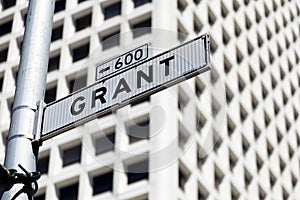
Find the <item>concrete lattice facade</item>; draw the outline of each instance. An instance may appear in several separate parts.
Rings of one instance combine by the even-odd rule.
[[[46,141],[40,149],[40,167],[44,173],[39,182],[40,188],[37,194],[37,199],[63,199],[67,196],[76,196],[80,199],[126,199],[130,200],[151,199],[183,199],[298,199],[300,188],[300,123],[299,119],[300,103],[300,2],[296,0],[225,0],[94,0],[58,0],[54,19],[46,97],[47,103],[59,99],[69,94],[76,87],[83,87],[94,82],[95,65],[87,65],[84,58],[88,55],[96,57],[92,62],[99,63],[124,51],[149,42],[156,48],[168,49],[205,33],[210,33],[212,70],[152,96],[136,105],[131,105]],[[0,159],[3,164],[8,129],[24,29],[24,22],[28,2],[24,0],[17,0],[11,5],[2,5],[0,13],[0,131],[2,136],[0,146]],[[156,171],[163,158],[153,152],[169,145],[171,139],[176,142],[176,148],[183,156],[161,169]],[[123,171],[136,167],[155,172],[141,174],[136,176]],[[168,39],[156,37],[155,30],[168,30],[175,34],[168,35]],[[124,130],[134,132],[138,131],[146,139],[137,139],[124,134]],[[116,33],[121,33],[107,44],[101,42]],[[135,28],[150,26],[156,29],[146,29],[136,32]],[[104,133],[113,145],[102,140]],[[216,122],[220,119],[224,119],[222,126]],[[224,95],[217,93],[222,88]]]

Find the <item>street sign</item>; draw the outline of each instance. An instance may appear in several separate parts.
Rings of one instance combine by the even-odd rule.
[[[204,35],[180,46],[155,56],[137,64],[123,69],[119,69],[113,76],[109,76],[100,80],[100,81],[80,90],[46,106],[44,110],[43,123],[41,137],[42,141],[48,139],[58,134],[75,127],[100,116],[136,101],[139,99],[160,91],[210,69],[209,66],[209,58],[210,54],[209,45],[209,35]]]
[[[100,80],[102,78],[115,73],[120,70],[142,61],[148,58],[149,54],[149,44],[145,44],[133,50],[119,56],[104,63],[97,66],[96,69],[96,81]]]

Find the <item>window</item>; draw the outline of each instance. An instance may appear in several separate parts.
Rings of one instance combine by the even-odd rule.
[[[52,30],[51,41],[51,42],[61,39],[63,35],[63,24],[61,24],[61,25],[57,27]]]
[[[139,123],[136,123],[136,124],[129,127],[127,131],[129,133],[127,133],[129,137],[129,143],[133,143],[144,139],[149,139],[149,120]]]
[[[177,7],[180,12],[183,12],[187,6],[187,2],[184,0],[178,0],[177,3]]]
[[[130,184],[138,181],[145,180],[145,179],[148,180],[149,176],[149,168],[148,159],[141,161],[137,163],[131,164],[127,166],[127,179],[128,184]]]
[[[205,187],[200,183],[199,182],[198,191],[198,200],[206,200],[208,198],[209,194],[209,193]]]
[[[229,150],[229,163],[230,171],[233,171],[238,161],[238,157],[234,154],[232,150]]]
[[[198,18],[194,13],[193,18],[194,16],[193,28],[195,33],[198,34],[199,34],[203,27],[203,25],[201,21],[200,22],[200,18],[199,20]]]
[[[49,155],[45,156],[41,158],[39,158],[37,165],[38,172],[39,170],[41,173],[42,174],[46,174],[48,173],[49,161]]]
[[[113,189],[113,171],[93,177],[92,181],[93,183],[93,195],[96,195],[105,192],[114,190]]]
[[[18,67],[14,67],[13,69],[12,67],[12,72],[15,83],[17,82],[18,71]]]
[[[177,106],[180,111],[183,112],[185,107],[187,106],[188,102],[188,97],[183,93],[185,92],[179,92],[178,95],[178,99]]]
[[[153,1],[151,0],[133,0],[134,4],[134,7],[138,7],[143,5],[147,3],[151,3]]]
[[[177,37],[180,42],[184,42],[184,39],[185,41],[188,35],[188,33],[182,24],[178,21],[177,24],[178,22],[177,31]]]
[[[21,11],[21,14],[24,26],[26,26],[26,22],[28,10],[26,9],[25,9]]]
[[[115,138],[115,133],[113,132],[108,134],[107,134],[104,136],[96,139],[95,142],[96,155],[98,155],[109,151],[114,150]]]
[[[215,23],[217,19],[215,15],[211,9],[209,7],[208,10],[208,19],[209,23],[211,26]]]
[[[73,62],[75,62],[85,58],[89,55],[89,43],[87,43],[73,49],[72,48],[72,52]]]
[[[223,18],[226,18],[228,14],[228,12],[229,12],[227,7],[225,6],[223,2],[221,2],[221,13]]]
[[[248,189],[248,187],[252,181],[253,178],[249,171],[244,167],[244,180],[246,189]]]
[[[92,20],[92,13],[90,13],[86,15],[79,18],[75,19],[75,23],[74,21],[75,25],[76,31],[78,31],[82,30],[91,26]]]
[[[151,33],[151,18],[147,19],[143,21],[136,23],[132,25],[133,38],[136,38],[146,34]]]
[[[202,169],[203,164],[204,165],[207,158],[207,154],[198,144],[197,149],[197,165],[199,169]]]
[[[256,162],[257,172],[259,172],[263,165],[264,164],[263,161],[260,156],[256,153]]]
[[[10,20],[5,22],[4,22],[0,24],[0,36],[2,36],[11,32],[12,28],[13,19]]]
[[[4,146],[6,147],[8,138],[8,131],[4,131],[6,132],[2,132],[2,141]]]
[[[181,190],[184,191],[185,191],[185,185],[187,182],[189,178],[189,174],[181,169],[181,167],[179,167],[179,172],[178,170],[179,176],[179,180],[178,178],[179,183],[178,184],[180,185],[178,185]]]
[[[66,0],[56,0],[55,4],[54,13],[61,12],[59,11],[65,10],[66,2]]]
[[[137,100],[136,100],[132,103],[129,105],[133,106],[146,102],[150,102],[150,96],[146,96],[146,97],[141,98]]]
[[[207,120],[203,114],[199,111],[196,116],[196,129],[200,134],[202,129],[204,127],[207,121]]]
[[[2,0],[4,1],[0,1],[2,2],[2,6],[3,10],[7,9],[11,7],[15,6],[16,2],[16,0]]]
[[[65,167],[65,166],[73,164],[81,161],[81,144],[74,146],[63,150],[62,152],[63,162],[63,167]]]
[[[214,176],[215,188],[218,189],[219,189],[219,187],[222,182],[224,177],[224,173],[221,171],[219,167],[215,165]]]
[[[55,86],[53,87],[52,87],[46,90],[45,94],[45,98],[44,99],[45,103],[47,103],[47,104],[56,100],[56,91],[57,87]]]
[[[231,199],[234,200],[238,200],[240,196],[240,193],[239,192],[234,185],[231,184]]]
[[[4,80],[4,74],[0,75],[0,92],[2,92]]]
[[[8,47],[5,48],[1,50],[0,51],[0,63],[5,62],[7,59],[8,51]]]
[[[86,0],[78,0],[78,4],[82,3],[83,2],[88,1]]]
[[[104,15],[104,19],[106,20],[113,17],[121,14],[121,2],[118,2],[114,4],[108,6],[103,9]]]
[[[46,198],[45,197],[45,193],[41,194],[34,196],[34,200],[45,200]]]
[[[12,99],[8,99],[7,102],[8,108],[11,114],[12,112],[14,100],[13,97]]]
[[[87,75],[82,75],[78,77],[76,77],[68,81],[68,86],[70,93],[74,92],[86,86],[87,82]]]
[[[196,79],[195,86],[195,92],[198,97],[200,97],[200,96],[203,92],[205,90],[205,86],[203,82],[199,79]]]
[[[21,54],[23,43],[23,37],[22,39],[21,37],[17,39],[17,43],[19,50],[20,54]]]
[[[110,34],[103,36],[100,35],[100,40],[102,44],[102,49],[105,50],[106,50],[113,47],[120,45],[120,31],[118,30]]]
[[[49,59],[48,68],[48,72],[49,72],[59,69],[60,57],[60,55],[57,55]]]
[[[76,183],[74,184],[60,188],[59,191],[59,199],[62,200],[77,200],[78,198],[78,191],[79,183]]]

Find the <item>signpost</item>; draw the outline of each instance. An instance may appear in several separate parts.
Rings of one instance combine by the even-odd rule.
[[[187,43],[148,59],[146,59],[148,56],[148,46],[144,45],[104,64],[97,67],[97,72],[96,79],[100,81],[80,90],[46,106],[44,111],[41,136],[41,140],[43,141],[53,137],[58,134],[68,130],[109,112],[115,110],[139,99],[160,91],[175,84],[197,75],[205,71],[209,70],[209,58],[210,54],[209,45],[209,35],[203,35]],[[98,73],[106,74],[106,77],[101,78]],[[143,59],[145,61],[138,62]]]

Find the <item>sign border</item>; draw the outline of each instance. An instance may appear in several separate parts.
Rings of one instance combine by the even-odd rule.
[[[178,83],[193,77],[209,70],[210,70],[210,54],[208,53],[205,58],[205,66],[200,69],[196,69],[185,74],[175,79],[170,80],[161,85],[159,85],[147,91],[143,92],[131,97],[132,98],[122,101],[123,102],[108,107],[103,110],[98,111],[85,117],[84,119],[80,119],[61,127],[51,131],[43,135],[42,133],[44,121],[44,117],[45,109],[50,106],[67,98],[88,88],[98,84],[105,81],[114,75],[119,74],[130,69],[147,62],[155,58],[165,54],[176,49],[200,39],[205,39],[205,45],[204,47],[206,52],[210,52],[209,38],[209,34],[204,34],[192,40],[157,55],[142,62],[137,63],[137,64],[119,71],[106,77],[99,81],[79,90],[51,103],[46,105],[43,112],[43,118],[41,127],[40,140],[44,141],[53,137],[61,133],[66,131],[70,128],[71,129],[83,124],[94,119],[95,119],[101,115],[104,115],[125,106],[146,96],[149,96],[153,94],[161,91]]]

